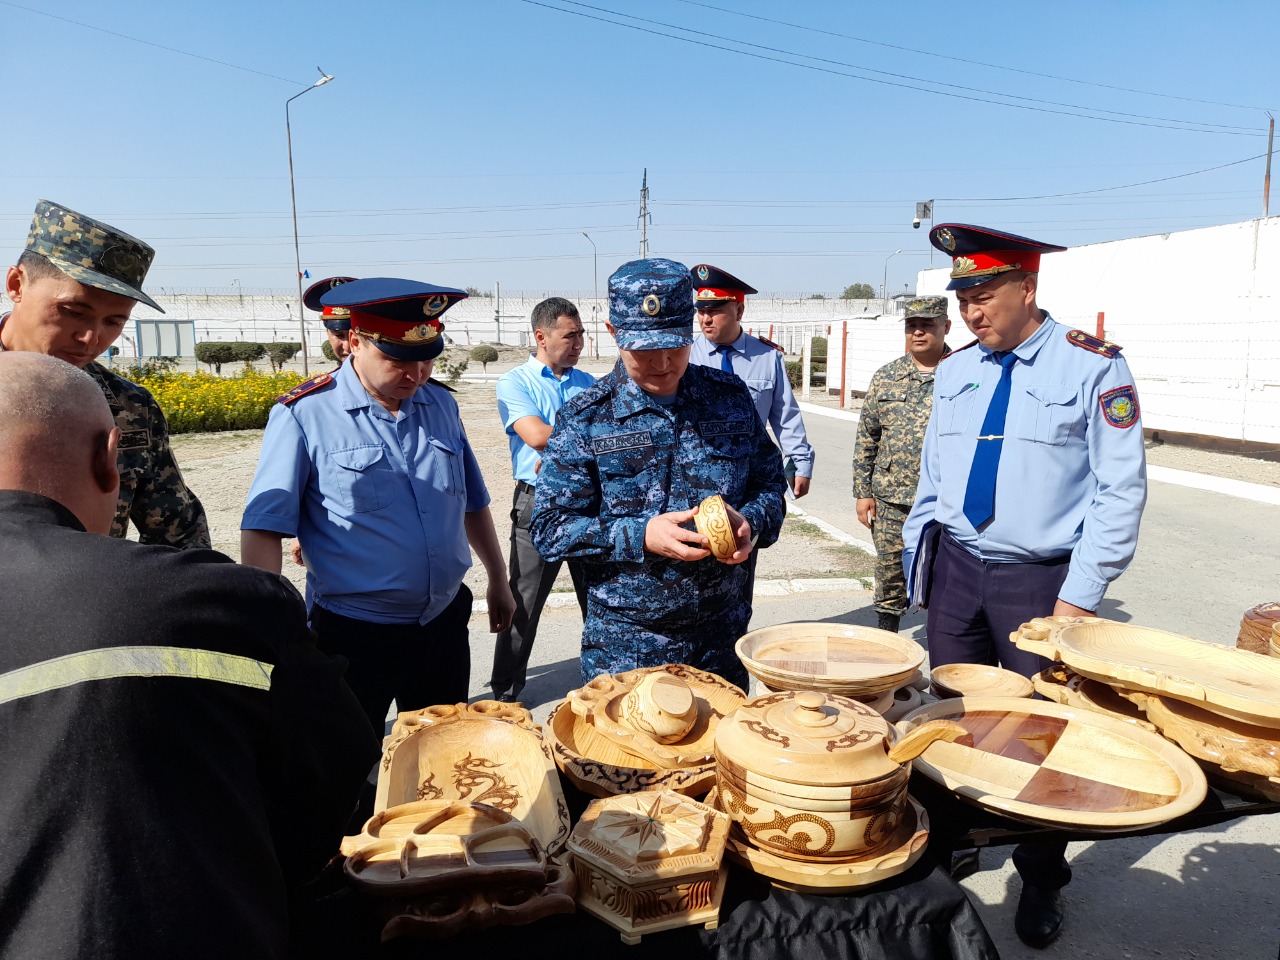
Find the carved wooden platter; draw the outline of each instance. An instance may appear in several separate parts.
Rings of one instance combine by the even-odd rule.
[[[525,826],[552,857],[561,852],[569,835],[569,816],[551,751],[526,709],[494,701],[479,701],[473,704],[441,705],[399,714],[386,742],[378,776],[374,812],[417,800],[444,800],[486,804],[508,813]]]
[[[859,890],[890,879],[906,871],[923,855],[928,843],[929,823],[925,809],[911,797],[889,841],[876,853],[861,858],[826,862],[803,862],[758,849],[737,833],[737,829],[730,830],[725,854],[734,862],[770,880],[774,885],[803,892],[834,894]],[[718,791],[714,791],[706,797],[709,804],[719,805]]]
[[[1102,832],[1136,829],[1165,822],[1196,808],[1208,792],[1204,774],[1191,758],[1174,744],[1136,725],[1096,712],[1043,701],[1009,698],[964,698],[945,700],[918,709],[898,723],[904,733],[927,722],[942,719],[953,721],[971,732],[972,746],[961,741],[933,743],[914,761],[918,770],[964,799],[1006,815],[1032,822]]]
[[[924,660],[925,650],[915,641],[897,634],[866,627],[816,622],[800,622],[769,627],[747,633],[737,641],[736,652],[749,672],[767,686],[776,690],[813,690],[850,696],[873,696],[894,690],[910,682]]]
[[[576,715],[567,701],[563,701],[552,710],[543,731],[556,765],[580,790],[595,798],[651,790],[670,790],[692,797],[702,796],[714,785],[716,764],[713,760],[687,767],[664,768],[635,756],[604,736],[593,726]]]
[[[566,699],[571,709],[600,735],[646,766],[674,769],[703,765],[712,761],[715,729],[719,721],[736,710],[747,700],[743,691],[714,674],[679,664],[668,664],[612,675],[604,674],[568,694]],[[656,739],[662,721],[672,716],[667,707],[684,708],[688,719],[686,732],[673,741],[663,743]]]
[[[969,696],[1032,697],[1034,690],[1031,681],[1012,671],[989,665],[960,663],[931,666],[930,673],[933,691],[939,699]]]
[[[1013,637],[1016,646],[1066,663],[1074,672],[1102,682],[1190,702],[1221,715],[1264,726],[1280,727],[1280,659],[1198,640],[1159,630],[1095,619],[1064,622],[1062,618],[1042,618],[1023,625]]]
[[[1243,772],[1266,778],[1280,778],[1280,730],[1247,723],[1218,715],[1184,701],[1133,691],[1124,694],[1164,736],[1176,743],[1192,756],[1211,763],[1230,773]]]
[[[1092,710],[1133,723],[1153,732],[1158,732],[1156,726],[1148,721],[1141,709],[1109,685],[1075,674],[1062,664],[1055,664],[1033,677],[1032,681],[1036,692],[1047,699],[1064,705]]]

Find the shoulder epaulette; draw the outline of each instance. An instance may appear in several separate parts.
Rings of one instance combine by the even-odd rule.
[[[963,346],[947,353],[942,356],[939,361],[940,363],[955,355],[976,345],[979,341],[975,338],[974,340]]]
[[[761,337],[756,338],[763,344],[776,350],[781,353],[784,352],[782,347],[767,338]]]
[[[1119,355],[1121,349],[1119,345],[1098,338],[1078,329],[1073,329],[1066,334],[1067,341],[1073,345],[1112,359]]]
[[[301,397],[318,389],[332,382],[333,378],[330,374],[324,373],[298,384],[287,392],[277,397],[276,402],[287,405],[292,403]]]
[[[439,387],[451,393],[456,393],[455,389],[443,382],[438,380],[434,378],[429,378],[428,383]]]

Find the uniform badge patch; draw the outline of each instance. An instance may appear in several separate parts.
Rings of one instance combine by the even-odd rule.
[[[642,309],[645,314],[649,316],[655,316],[660,312],[662,305],[661,299],[655,295],[651,294],[646,296],[642,304]]]
[[[1099,400],[1104,417],[1109,424],[1118,428],[1128,428],[1138,421],[1140,413],[1136,392],[1133,385],[1126,385],[1109,391],[1100,396]]]
[[[697,276],[701,281],[706,282],[709,275],[709,271],[706,265],[702,265],[697,268]]]
[[[741,419],[734,420],[704,421],[698,424],[699,434],[704,437],[751,434],[752,430],[752,424],[749,420]]]
[[[957,245],[953,235],[948,228],[941,228],[937,234],[937,239],[944,249],[949,252],[954,251]]]
[[[144,449],[150,445],[150,435],[148,430],[144,429],[122,431],[120,438],[119,445],[119,450]]]
[[[592,446],[594,453],[598,455],[612,453],[630,449],[638,449],[652,446],[652,434],[647,430],[634,433],[592,438]]]

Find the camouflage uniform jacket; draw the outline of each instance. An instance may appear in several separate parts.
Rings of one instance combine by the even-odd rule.
[[[920,372],[908,353],[883,366],[874,374],[862,406],[853,463],[853,492],[856,499],[872,498],[897,504],[913,504],[919,476],[922,447],[933,404],[934,372]]]
[[[681,380],[673,404],[662,405],[636,386],[619,361],[612,371],[562,406],[543,457],[530,531],[535,546],[546,561],[582,558],[589,599],[587,621],[629,622],[671,637],[699,629],[717,635],[727,628],[725,613],[750,604],[748,564],[726,565],[710,557],[691,563],[646,553],[644,546],[646,523],[658,514],[692,508],[710,494],[719,493],[749,521],[758,549],[776,542],[784,516],[784,478],[780,453],[767,437],[748,390],[738,376],[691,364]]]
[[[119,538],[126,537],[129,519],[138,528],[141,543],[175,546],[181,548],[211,546],[210,535],[204,509],[195,495],[186,487],[171,449],[164,415],[149,391],[94,362],[83,368],[95,380],[103,391],[121,434],[118,461],[120,472],[119,500],[110,535]]]

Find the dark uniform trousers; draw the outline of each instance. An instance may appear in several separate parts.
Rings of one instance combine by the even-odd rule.
[[[538,553],[529,534],[529,525],[533,510],[536,486],[517,480],[511,513],[512,523],[509,556],[509,584],[517,605],[511,626],[496,637],[491,685],[495,696],[508,692],[517,694],[525,687],[527,667],[543,609],[562,565],[562,561],[546,562]],[[570,560],[568,565],[581,613],[585,620],[587,597],[580,563]]]
[[[963,663],[998,665],[1028,678],[1050,665],[1045,658],[1016,648],[1009,638],[1024,622],[1051,613],[1069,569],[1070,555],[1043,561],[1022,563],[992,563],[977,558],[944,533],[935,559],[927,618],[927,630],[930,664]],[[1024,882],[1053,890],[1064,886],[1071,880],[1071,869],[1064,856],[1066,841],[1038,841],[1018,845],[1013,855],[1014,865]]]
[[[322,652],[345,657],[349,662],[346,679],[366,713],[375,731],[382,734],[391,701],[396,701],[398,713],[439,704],[454,704],[468,700],[470,669],[468,628],[473,596],[464,583],[443,611],[426,624],[390,624],[374,623],[343,616],[314,604],[310,619],[317,636],[317,646]]]

